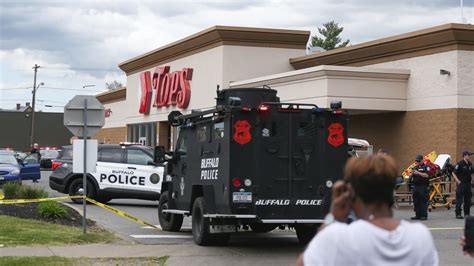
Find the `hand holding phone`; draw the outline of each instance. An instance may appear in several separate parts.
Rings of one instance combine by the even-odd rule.
[[[337,181],[334,185],[332,191],[332,195],[331,212],[336,220],[342,222],[346,222],[350,211],[352,206],[351,197],[352,189],[350,185],[342,181]]]

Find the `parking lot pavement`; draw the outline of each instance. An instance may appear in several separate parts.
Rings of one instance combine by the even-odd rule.
[[[255,264],[257,261],[259,265],[292,265],[299,253],[305,248],[299,245],[294,232],[289,230],[284,231],[278,230],[264,234],[257,234],[250,232],[234,234],[227,247],[198,247],[194,245],[192,239],[190,218],[185,218],[182,231],[177,233],[160,231],[141,225],[93,205],[88,205],[88,218],[95,220],[101,225],[130,240],[147,247],[156,246],[156,250],[162,250],[168,246],[173,246],[178,250],[196,247],[202,252],[198,254],[174,253],[179,251],[173,251],[167,265],[216,265],[223,264],[230,265]],[[440,259],[440,265],[474,265],[474,261],[469,257],[463,255],[459,243],[459,237],[463,234],[464,221],[455,218],[453,209],[438,208],[429,213],[428,221],[421,221],[431,230]],[[109,205],[154,225],[158,224],[157,213],[157,202],[120,199],[122,200],[112,200]],[[31,183],[45,188],[49,193],[51,197],[65,195],[49,189],[48,181],[50,171],[43,171],[40,183]],[[394,211],[395,217],[410,221],[410,217],[414,215],[412,207],[402,206]],[[70,204],[81,212],[83,206]]]

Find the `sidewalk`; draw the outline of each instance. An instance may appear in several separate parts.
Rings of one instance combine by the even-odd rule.
[[[276,254],[269,249],[256,249],[221,247],[203,247],[193,244],[165,245],[118,244],[91,244],[87,245],[63,246],[10,247],[4,248],[0,248],[0,256],[56,256],[77,258],[81,257],[100,258],[151,257],[171,256],[165,265],[224,265],[228,266],[233,265],[247,265],[247,264],[276,266],[277,265],[293,265],[297,257],[298,252],[290,256],[283,254]]]

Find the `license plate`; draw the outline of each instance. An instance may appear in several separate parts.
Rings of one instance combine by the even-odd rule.
[[[236,232],[236,226],[234,225],[210,225],[209,231],[211,232],[209,233],[229,233]]]
[[[0,180],[4,180],[4,176],[0,176]]]
[[[252,201],[252,193],[250,192],[233,192],[233,202],[236,203],[251,203]]]

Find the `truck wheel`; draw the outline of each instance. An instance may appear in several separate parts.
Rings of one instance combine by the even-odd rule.
[[[222,245],[226,244],[228,242],[230,235],[229,233],[213,234],[209,233],[209,221],[203,215],[207,213],[206,204],[203,197],[199,197],[194,200],[192,215],[192,230],[194,241],[197,244],[201,246]]]
[[[299,242],[304,245],[308,244],[316,234],[320,224],[299,224],[295,225],[296,232]]]
[[[183,221],[183,215],[177,214],[168,213],[164,213],[161,211],[168,209],[168,205],[169,199],[168,191],[162,193],[159,200],[158,211],[158,216],[160,225],[162,229],[162,230],[175,232],[180,231]]]
[[[79,190],[83,188],[83,182],[82,178],[78,178],[74,180],[73,180],[69,186],[68,191],[70,196],[80,196],[79,191]],[[96,192],[94,187],[92,183],[91,183],[88,179],[86,183],[87,187],[87,197],[93,199],[97,198],[96,197]],[[81,199],[71,199],[74,203],[78,204],[82,204],[83,200]]]
[[[251,228],[253,232],[260,233],[266,233],[271,231],[275,229],[278,225],[272,224],[254,223],[256,224],[250,224],[250,228]]]

